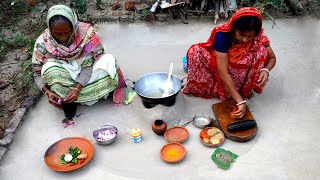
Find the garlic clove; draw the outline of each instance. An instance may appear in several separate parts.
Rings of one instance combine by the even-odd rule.
[[[73,158],[71,154],[65,154],[64,159],[66,162],[71,162]]]

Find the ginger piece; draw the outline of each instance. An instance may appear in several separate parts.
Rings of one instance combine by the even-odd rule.
[[[86,159],[88,155],[86,154],[80,154],[77,158],[77,159],[82,160]]]

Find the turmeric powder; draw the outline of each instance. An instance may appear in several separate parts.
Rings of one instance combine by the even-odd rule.
[[[175,160],[179,159],[179,151],[177,149],[173,148],[173,149],[168,150],[166,153],[167,158],[171,160]]]

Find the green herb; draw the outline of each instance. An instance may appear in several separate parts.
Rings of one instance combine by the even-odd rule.
[[[79,161],[78,160],[77,157],[81,154],[81,150],[77,147],[74,147],[70,146],[68,150],[69,150],[68,153],[69,154],[73,157],[72,158],[71,162],[75,164]],[[66,153],[60,156],[60,162],[63,164],[67,164],[69,163],[64,160],[65,154],[68,154]]]
[[[63,164],[67,164],[68,163],[64,160],[65,154],[63,154],[60,158],[60,162]]]

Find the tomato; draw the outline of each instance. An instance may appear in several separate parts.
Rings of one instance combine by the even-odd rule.
[[[210,139],[209,135],[207,133],[207,129],[204,130],[203,129],[200,133],[200,137],[203,139],[206,138]]]

